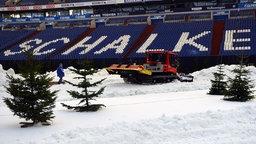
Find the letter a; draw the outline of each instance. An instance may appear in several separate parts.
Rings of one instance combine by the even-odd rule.
[[[125,36],[121,36],[118,40],[115,40],[111,43],[104,47],[98,51],[94,52],[94,54],[100,54],[110,49],[116,49],[116,52],[114,53],[118,54],[122,54],[127,45],[129,41],[131,36],[129,35],[123,35]]]

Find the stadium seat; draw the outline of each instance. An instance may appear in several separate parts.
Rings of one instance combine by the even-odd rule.
[[[37,35],[31,38],[25,42],[20,44],[13,47],[9,50],[13,53],[7,56],[1,53],[1,59],[13,59],[13,58],[21,60],[25,58],[24,53],[20,53],[24,48],[28,48],[35,51],[36,50],[35,58],[38,59],[43,59],[50,55],[53,52],[59,49],[60,49],[76,38],[86,30],[88,28],[82,28],[62,29],[50,29],[50,28],[43,31]]]
[[[163,23],[159,23],[152,33],[157,35],[154,39],[153,41],[147,41],[152,43],[148,44],[148,48],[146,49],[162,49],[169,50],[173,51],[173,50],[181,56],[208,56],[211,48],[211,40],[212,36],[211,32],[213,24],[213,21],[195,21],[193,22],[185,22]],[[130,56],[133,57],[144,57],[144,55],[140,52],[135,52]]]
[[[253,48],[254,45],[256,40],[255,39],[255,33],[256,29],[255,27],[256,23],[254,18],[242,18],[238,19],[229,19],[226,21],[225,32],[225,38],[222,43],[220,53],[220,55],[224,56],[233,55],[251,55],[256,53],[256,52]]]
[[[56,58],[61,59],[68,59],[66,58],[71,57],[74,59],[87,57],[88,58],[120,58],[120,57],[123,53],[129,49],[129,48],[135,41],[139,36],[146,26],[145,24],[137,24],[139,25],[118,26],[101,26],[95,29],[95,31],[89,35],[87,37],[88,40],[82,45],[72,50],[68,55],[64,53],[58,55]],[[84,49],[88,48],[88,45],[93,48],[92,50],[88,51],[85,53]]]

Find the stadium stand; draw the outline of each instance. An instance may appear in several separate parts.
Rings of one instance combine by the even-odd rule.
[[[141,33],[146,27],[148,25],[142,24],[136,24],[138,25],[120,26],[100,26],[94,30],[91,34],[87,36],[87,41],[83,41],[87,43],[85,44],[79,44],[75,47],[73,47],[67,51],[63,53],[58,55],[56,58],[61,59],[75,59],[84,58],[85,56],[85,55],[80,53],[84,53],[86,48],[87,50],[89,46],[92,50],[86,51],[86,56],[87,58],[120,58],[123,53],[128,50],[128,49],[139,37]]]
[[[155,28],[157,26],[155,25],[148,25],[140,35],[139,37],[135,42],[129,49],[122,57],[122,58],[126,58],[130,56],[130,54],[138,48],[138,46],[139,46],[145,41],[148,36],[149,38],[149,36]],[[144,53],[146,50],[145,48]]]
[[[60,21],[56,22],[53,26],[55,28],[65,28],[80,27],[89,27],[91,22],[91,20],[74,20],[70,21]]]
[[[66,54],[58,54],[57,59],[73,59],[82,58],[85,56],[81,52],[86,48],[93,44],[92,50],[86,52],[86,57],[91,58],[122,58],[120,57],[135,58],[144,57],[144,52],[146,49],[161,49],[172,50],[179,54],[180,57],[197,56],[226,55],[250,54],[255,53],[251,47],[251,46],[255,45],[255,26],[255,18],[245,18],[241,19],[229,19],[220,23],[223,25],[223,30],[218,29],[221,25],[217,25],[218,21],[208,20],[184,22],[179,22],[159,23],[147,30],[148,24],[134,24],[115,26],[108,26],[100,25],[91,33],[82,37],[74,44],[76,48],[73,45],[70,51],[68,47],[66,48],[68,52],[62,52]],[[54,40],[58,40],[52,42],[48,48],[46,43],[44,49],[40,51],[45,51],[50,50],[53,46],[57,50],[63,48],[65,45],[65,40],[71,42],[81,35],[86,29],[80,28],[66,28],[61,25],[62,29],[52,29],[48,28],[37,35],[28,40],[40,39],[44,42],[40,44]],[[11,43],[17,41],[14,33],[18,34],[20,32],[20,38],[25,31],[0,31],[5,35],[4,33],[10,33],[9,40],[2,36],[3,42],[0,43]],[[43,59],[50,55],[49,51],[47,55],[36,56],[39,59]],[[19,51],[20,47],[16,44],[15,48],[10,49],[13,51]],[[221,47],[213,51],[212,47]],[[31,46],[35,48],[40,45],[36,44]],[[234,44],[236,48],[229,44]],[[218,34],[214,34],[217,30]],[[235,36],[239,37],[236,40]],[[97,45],[93,43],[98,42]],[[216,46],[213,44],[220,44]],[[81,41],[85,43],[80,43]]]
[[[71,26],[78,27],[89,27],[91,24],[91,20],[75,20],[77,21],[72,21]]]
[[[107,25],[124,25],[126,21],[126,18],[109,18],[106,22]]]
[[[0,51],[1,51],[10,45],[19,41],[25,37],[33,33],[35,31],[33,30],[22,30],[14,31],[10,31],[4,30],[6,31],[0,30]]]
[[[230,17],[233,18],[238,18],[236,17],[244,18],[251,17],[255,17],[255,10],[254,10],[248,9],[250,10],[244,10],[242,11],[238,10],[230,11]]]
[[[72,26],[71,22],[69,21],[59,21],[55,23],[53,27],[56,28],[71,28]]]
[[[223,20],[219,21],[219,20],[215,21],[214,22],[212,33],[212,44],[211,42],[212,46],[210,56],[217,56],[219,55],[220,47],[222,41],[224,34],[223,36],[225,25],[225,21]]]
[[[53,3],[53,0],[22,0],[17,4],[21,6],[38,5],[43,5]]]
[[[88,28],[82,28],[62,29],[49,29],[51,28],[41,31],[41,32],[29,39],[25,42],[19,44],[9,49],[4,51],[5,52],[1,54],[0,58],[3,60],[13,60],[11,59],[21,60],[25,58],[25,57],[24,53],[21,53],[23,49],[33,49],[33,51],[37,53],[33,54],[35,55],[35,59],[44,59],[48,56],[54,51],[60,49],[72,41],[87,29]],[[13,54],[18,54],[16,55]]]
[[[113,18],[108,18],[108,20],[106,22],[107,25],[120,25],[135,24],[147,24],[147,22],[148,16],[139,16],[135,17],[129,17]]]
[[[51,58],[56,57],[57,60],[59,58],[57,57],[61,55],[60,54],[66,51],[72,51],[75,46],[76,48],[76,45],[83,45],[84,38],[85,39],[86,39],[85,37],[92,33],[95,29],[96,28],[89,28],[81,34],[75,39],[67,45],[66,45],[62,48],[57,51],[54,52],[45,59],[53,59]]]
[[[220,55],[224,56],[233,55],[251,55],[256,54],[255,48],[252,46],[255,46],[256,42],[255,41],[256,30],[255,26],[256,26],[255,18],[241,18],[239,19],[230,19],[226,20],[225,31],[223,38],[224,38],[221,45]]]
[[[207,20],[211,20],[211,12],[203,12],[203,13],[199,15],[200,14],[194,13],[189,14],[189,20],[194,20],[192,21],[200,20],[198,21]]]
[[[32,22],[28,23],[11,23],[4,26],[4,29],[11,30],[18,30],[25,29],[30,30],[28,29],[33,30],[35,30],[39,28],[40,24],[40,22]]]
[[[164,21],[167,22],[173,22],[188,21],[193,20],[191,21],[200,20],[198,21],[206,20],[210,20],[211,18],[211,12],[203,12],[199,14],[195,13],[178,14],[170,14],[172,15],[168,14],[166,15]]]
[[[102,60],[101,62],[124,59],[144,59],[144,54],[145,50],[154,49],[160,49],[171,50],[177,53],[181,59],[187,59],[187,62],[193,65],[192,60],[202,62],[202,60],[215,62],[218,57],[236,57],[241,54],[248,55],[255,57],[256,52],[255,48],[256,42],[256,12],[255,8],[241,9],[235,4],[222,10],[223,5],[217,5],[216,9],[212,7],[205,6],[206,9],[192,10],[190,6],[189,12],[180,11],[176,12],[171,10],[176,7],[171,4],[162,5],[157,2],[147,3],[130,3],[126,5],[109,5],[104,5],[86,7],[80,6],[74,7],[71,5],[59,4],[56,9],[24,10],[24,12],[20,12],[18,7],[13,15],[12,7],[4,7],[9,10],[3,12],[1,22],[2,30],[0,30],[0,62],[25,60],[23,49],[34,50],[36,60],[55,61],[67,61],[87,58],[95,60]],[[17,6],[48,4],[57,3],[86,2],[83,0],[43,0],[39,1],[29,0],[21,0]],[[5,4],[6,0],[0,0],[0,6]],[[44,23],[45,29],[37,30]],[[39,16],[34,16],[35,20],[32,13],[40,13]],[[20,17],[20,21],[16,20]]]
[[[167,23],[157,24],[156,28],[152,31],[152,34],[155,34],[155,38],[153,42],[149,44],[147,49],[160,49],[173,50],[179,54],[181,56],[205,56],[209,55],[209,52],[211,48],[211,41],[212,35],[211,33],[213,25],[213,21],[194,21],[192,22],[183,22]],[[135,52],[130,56],[133,57],[142,57],[145,55],[141,52],[142,53],[135,53]]]
[[[5,5],[6,0],[0,0],[0,7],[4,7]]]
[[[63,0],[63,2],[67,3],[78,2],[91,1],[89,0]]]
[[[187,15],[188,14],[174,14],[172,15],[166,15],[165,18],[165,22],[173,22],[184,21],[184,20]]]

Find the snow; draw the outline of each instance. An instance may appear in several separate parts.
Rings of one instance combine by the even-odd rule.
[[[194,77],[194,82],[190,83],[175,81],[166,84],[148,85],[126,84],[118,75],[110,75],[103,69],[89,78],[93,81],[106,78],[102,85],[94,88],[97,89],[104,86],[106,87],[104,93],[93,102],[106,105],[106,107],[96,112],[76,112],[68,110],[60,105],[60,103],[72,104],[76,105],[79,101],[70,97],[66,90],[78,89],[68,84],[55,85],[51,87],[51,90],[58,90],[56,106],[54,113],[55,117],[50,126],[44,126],[38,125],[28,128],[20,128],[19,122],[24,121],[13,114],[7,107],[1,99],[0,101],[0,134],[1,144],[8,144],[12,143],[21,144],[54,144],[58,143],[65,144],[75,143],[94,144],[193,144],[256,144],[256,105],[255,100],[244,102],[234,102],[224,101],[222,96],[218,96],[206,95],[211,85],[210,81],[213,77],[212,72],[217,71],[217,66],[192,73]],[[0,64],[0,98],[9,96],[4,87],[7,84],[6,79],[6,74],[15,75],[14,70],[4,70]],[[78,82],[78,79],[73,79],[76,75],[67,69],[65,69],[65,79],[74,82]],[[233,77],[231,70],[235,68],[235,65],[225,65],[224,69],[226,76]],[[256,68],[253,66],[246,67],[251,71],[251,78],[256,86]],[[56,71],[49,73],[57,82]]]

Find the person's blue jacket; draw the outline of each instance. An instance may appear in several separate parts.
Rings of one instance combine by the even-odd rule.
[[[64,74],[62,66],[59,66],[57,69],[57,76],[60,77],[64,77]]]

